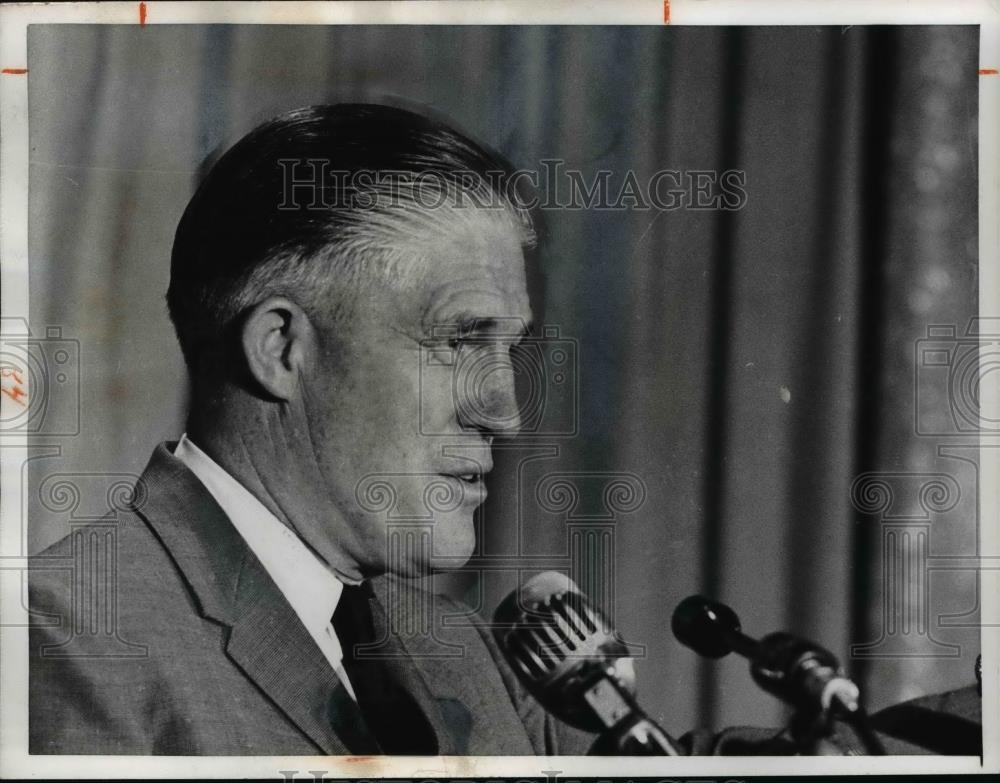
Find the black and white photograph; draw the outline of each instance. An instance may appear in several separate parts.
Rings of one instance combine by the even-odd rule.
[[[493,774],[454,765],[471,756],[520,776],[699,774],[699,757],[738,757],[741,775],[810,769],[803,757],[825,756],[823,772],[890,772],[886,755],[912,771],[996,772],[998,565],[996,446],[1000,445],[1000,307],[997,302],[997,10],[943,21],[788,22],[744,11],[721,23],[684,23],[685,3],[592,4],[591,15],[554,3],[359,3],[148,3],[10,5],[3,16],[2,363],[3,724],[0,769],[60,771],[134,777],[145,756],[184,777],[238,769],[197,765],[224,756],[273,779]]]

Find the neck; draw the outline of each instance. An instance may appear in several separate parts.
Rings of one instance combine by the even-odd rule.
[[[186,428],[188,437],[214,461],[253,495],[345,582],[356,582],[362,578],[361,569],[338,544],[350,541],[350,532],[341,513],[332,508],[329,499],[315,493],[325,485],[315,466],[303,466],[298,454],[288,448],[288,442],[284,437],[279,404],[260,400],[239,389],[230,387],[215,394],[203,405],[192,408]]]
[[[276,496],[268,487],[271,482],[267,479],[268,469],[257,456],[258,449],[230,427],[216,425],[207,427],[192,416],[185,430],[189,439],[261,502],[281,522],[298,534],[295,526]]]

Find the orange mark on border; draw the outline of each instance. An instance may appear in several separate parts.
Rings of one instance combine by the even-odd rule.
[[[28,68],[4,68],[0,73],[6,74],[17,75],[23,75],[28,73]]]
[[[147,8],[145,2],[139,2],[139,22],[140,26],[145,25],[147,13]]]
[[[1000,70],[996,68],[983,68],[978,71],[979,75],[996,75],[1000,74]]]
[[[670,24],[670,0],[664,0],[663,5],[663,18],[664,24]]]
[[[19,398],[23,397],[27,398],[22,374],[18,368],[10,366],[0,368],[0,378],[2,378],[2,382],[0,382],[0,393],[8,396],[12,400],[23,407],[27,404]]]

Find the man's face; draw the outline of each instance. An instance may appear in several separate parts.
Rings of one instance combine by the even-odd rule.
[[[367,287],[349,324],[324,332],[319,356],[305,383],[309,435],[331,500],[347,530],[316,520],[317,530],[299,531],[307,538],[336,536],[332,543],[367,576],[387,571],[414,575],[429,566],[452,567],[464,564],[475,548],[474,511],[486,498],[485,476],[492,468],[491,445],[495,434],[515,434],[520,425],[509,353],[530,321],[523,254],[517,233],[497,220],[485,218],[477,231],[459,222],[450,237],[426,238],[414,245],[414,261],[398,283]]]

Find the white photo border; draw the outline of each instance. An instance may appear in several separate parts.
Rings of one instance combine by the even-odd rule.
[[[127,2],[6,5],[0,8],[0,310],[7,318],[28,318],[28,176],[27,33],[29,24],[397,24],[780,25],[975,24],[980,25],[979,132],[979,297],[981,317],[1000,315],[1000,202],[1000,74],[1000,3],[977,0],[930,1],[800,0],[474,0],[394,2]],[[320,769],[330,778],[552,777],[633,776],[726,778],[744,775],[915,774],[1000,772],[1000,621],[982,626],[984,757],[966,757],[732,757],[644,758],[626,757],[299,757],[33,756],[28,754],[27,611],[22,602],[21,576],[27,565],[20,478],[27,451],[27,437],[5,438],[0,454],[0,628],[0,778],[243,777],[286,779],[285,771],[297,770],[296,779],[309,780]],[[980,448],[981,552],[1000,552],[1000,454],[996,448]],[[1000,410],[1000,372],[982,375],[981,404]],[[1000,591],[982,589],[982,618],[1000,618]]]

